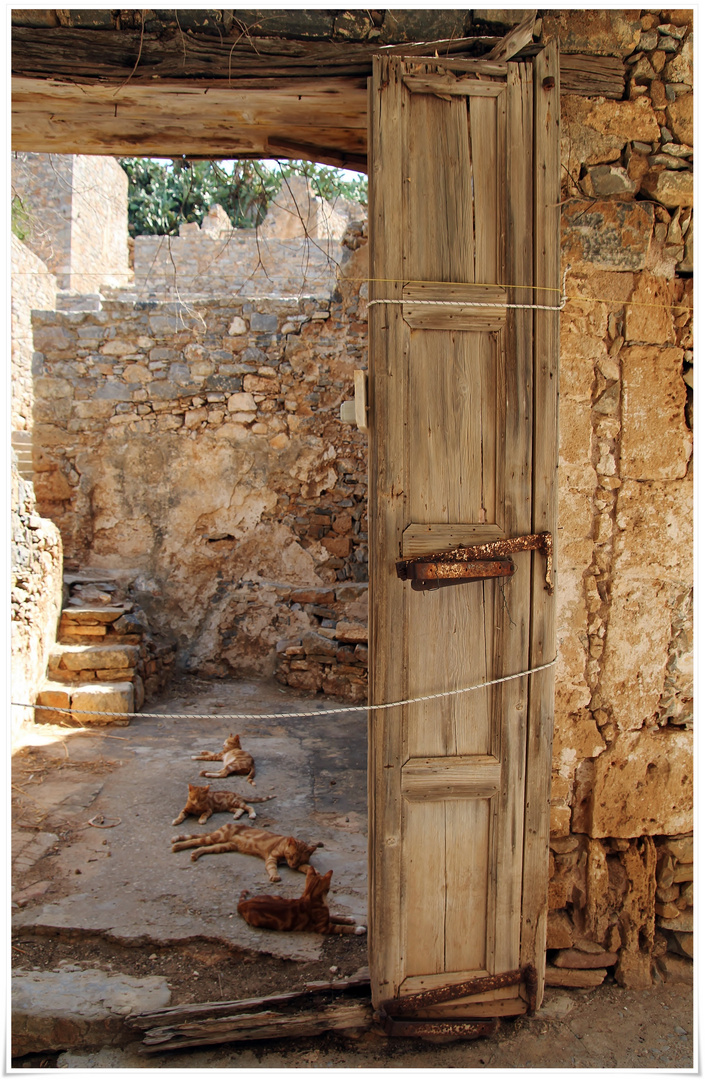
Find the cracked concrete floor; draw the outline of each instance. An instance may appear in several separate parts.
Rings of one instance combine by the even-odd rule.
[[[330,909],[366,921],[366,711],[328,717],[324,712],[327,702],[311,702],[268,682],[205,682],[190,680],[148,710],[161,718],[135,718],[128,727],[102,727],[83,733],[37,725],[37,737],[51,739],[41,748],[26,748],[15,757],[13,775],[13,929],[46,934],[78,931],[128,945],[157,945],[205,938],[254,952],[263,948],[263,937],[234,913],[241,889],[298,897],[303,889],[303,875],[281,866],[282,883],[270,884],[262,860],[237,853],[204,857],[194,864],[188,851],[172,854],[169,841],[177,833],[207,834],[233,818],[219,813],[202,826],[192,817],[176,828],[170,824],[186,802],[187,783],[207,783],[197,775],[205,765],[190,758],[201,750],[218,751],[227,735],[238,730],[257,764],[255,789],[242,776],[212,781],[214,787],[252,795],[276,794],[274,801],[256,805],[257,825],[324,845],[311,861],[322,872],[333,869]],[[324,940],[316,934],[266,934],[266,953],[301,961],[320,959]],[[320,716],[232,722],[220,714],[281,711],[320,712]],[[171,713],[211,713],[217,719],[169,719]]]

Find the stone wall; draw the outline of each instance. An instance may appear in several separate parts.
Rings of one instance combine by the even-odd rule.
[[[132,279],[128,263],[127,224],[127,175],[114,158],[77,155],[34,154],[22,152],[12,155],[12,192],[20,197],[29,216],[30,232],[25,243],[56,276],[59,289],[79,293],[98,293],[104,285],[125,287]]]
[[[339,197],[333,204],[317,196],[305,177],[286,179],[282,190],[269,207],[262,225],[257,229],[233,229],[227,214],[219,205],[212,206],[200,227],[197,223],[182,224],[178,236],[137,236],[134,241],[135,296],[139,298],[179,299],[231,294],[245,298],[277,297],[328,294],[333,292],[344,252],[341,242],[351,221],[364,217],[365,210],[358,204]]]
[[[32,484],[20,478],[13,461],[11,479],[12,534],[11,541],[12,585],[11,600],[11,645],[12,649],[11,700],[19,704],[34,703],[44,679],[49,655],[55,640],[62,604],[62,549],[60,532],[56,525],[37,514]],[[22,726],[33,719],[33,710],[12,708],[11,739],[13,748],[20,741]]]
[[[692,867],[687,865],[675,887],[663,854],[672,843],[685,851],[692,826],[692,360],[692,12],[620,12],[616,23],[609,12],[564,12],[551,15],[566,51],[622,52],[630,74],[626,101],[566,96],[562,99],[562,253],[568,301],[561,317],[559,517],[557,564],[558,644],[552,811],[549,947],[556,949],[552,983],[584,986],[595,957],[584,952],[584,939],[603,947],[602,968],[619,954],[615,975],[627,986],[651,983],[651,953],[687,952],[692,921]]]
[[[11,425],[13,431],[31,432],[34,394],[33,389],[32,362],[34,349],[31,316],[32,309],[51,310],[56,307],[56,279],[43,262],[24,244],[13,235],[11,239],[12,272],[11,327],[11,360],[12,370],[11,393]]]
[[[339,420],[339,403],[352,395],[353,370],[366,366],[367,330],[357,255],[347,250],[352,281],[342,281],[334,297],[248,301],[231,297],[181,303],[106,300],[98,312],[38,312],[33,319],[37,352],[35,485],[40,504],[62,530],[67,568],[108,568],[134,571],[133,598],[144,607],[152,623],[178,642],[180,667],[209,676],[272,672],[278,655],[296,671],[297,653],[302,633],[317,633],[314,675],[293,674],[291,684],[332,689],[341,663],[348,683],[334,685],[348,696],[364,696],[367,580],[366,438]],[[354,624],[334,634],[336,621]]]

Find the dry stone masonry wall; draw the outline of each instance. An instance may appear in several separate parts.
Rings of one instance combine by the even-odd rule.
[[[178,645],[180,667],[218,676],[270,672],[280,658],[280,676],[296,686],[334,690],[360,701],[365,694],[366,656],[364,648],[367,586],[366,448],[364,436],[339,421],[340,402],[351,395],[354,369],[366,366],[366,323],[359,276],[352,275],[333,296],[251,301],[219,298],[182,304],[166,301],[104,301],[101,312],[35,312],[34,327],[37,363],[35,423],[40,450],[35,459],[37,496],[63,531],[67,566],[132,570],[134,596]],[[300,639],[312,631],[321,639],[313,652]],[[336,631],[337,621],[355,625]],[[351,272],[357,257],[348,250]]]
[[[549,981],[556,985],[596,985],[611,966],[624,986],[647,986],[692,952],[692,681],[692,202],[692,11],[626,13],[613,27],[628,67],[626,100],[564,96],[562,100],[562,255],[569,299],[562,314],[558,558],[558,651],[549,905]],[[592,51],[614,52],[599,25],[611,12],[557,13],[563,49],[580,51],[592,36]]]

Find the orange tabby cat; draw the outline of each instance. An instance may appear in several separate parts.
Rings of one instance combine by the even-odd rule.
[[[366,933],[366,927],[356,925],[353,917],[330,915],[326,900],[332,876],[332,870],[321,876],[313,867],[308,866],[306,882],[302,896],[296,899],[289,899],[277,896],[261,895],[248,898],[248,890],[243,890],[236,911],[253,927],[284,931],[312,931],[323,934],[353,934],[360,935]]]
[[[202,770],[199,775],[212,778],[223,778],[233,774],[243,775],[248,774],[246,778],[254,787],[255,765],[253,757],[241,748],[240,737],[238,733],[228,737],[225,741],[222,751],[217,753],[202,752],[192,757],[192,760],[223,761],[223,767],[219,772]]]
[[[269,879],[274,882],[282,880],[277,873],[277,862],[285,860],[291,868],[305,873],[309,858],[322,843],[309,845],[291,836],[287,837],[275,834],[263,829],[241,824],[226,824],[214,832],[203,835],[190,834],[174,837],[172,841],[172,853],[191,847],[196,848],[190,857],[195,862],[201,855],[235,851],[255,855],[264,859]]]
[[[216,791],[210,791],[210,785],[198,786],[188,783],[188,798],[185,806],[178,816],[173,820],[172,825],[177,825],[183,822],[188,815],[199,816],[199,824],[205,824],[214,812],[232,812],[235,819],[239,818],[246,810],[250,819],[256,819],[256,813],[252,806],[242,797],[235,793],[220,790]],[[250,802],[259,803],[273,799],[274,795],[259,797],[251,797]]]

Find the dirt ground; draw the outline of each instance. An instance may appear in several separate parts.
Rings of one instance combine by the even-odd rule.
[[[12,963],[17,970],[53,971],[69,965],[137,976],[158,975],[168,980],[172,1005],[233,1000],[304,988],[306,983],[355,974],[368,963],[366,938],[297,936],[317,939],[294,959],[256,947],[226,912],[226,897],[232,897],[232,862],[259,884],[257,890],[300,895],[301,876],[284,869],[282,886],[266,886],[261,862],[242,856],[222,856],[181,867],[169,850],[170,818],[183,806],[183,783],[175,761],[171,776],[162,771],[153,805],[134,791],[155,753],[168,762],[172,738],[202,739],[196,721],[172,729],[167,721],[136,720],[126,729],[112,725],[81,736],[38,725],[36,743],[16,752],[13,762],[13,835],[23,840],[52,835],[56,840],[36,861],[15,862]],[[405,1068],[564,1068],[687,1069],[693,1066],[693,1011],[691,987],[678,983],[658,984],[646,991],[625,991],[610,981],[591,991],[549,990],[537,1017],[503,1021],[498,1032],[486,1040],[437,1046],[410,1039],[389,1039],[375,1030],[353,1038],[330,1034],[311,1039],[235,1044],[143,1056],[137,1043],[123,1049],[32,1054],[12,1063],[17,1068]],[[364,909],[365,712],[338,719],[323,715],[326,705],[270,684],[204,683],[191,679],[175,687],[152,711],[218,714],[252,707],[254,711],[322,710],[303,727],[295,721],[240,727],[254,741],[260,736],[263,767],[256,793],[267,794],[276,778],[278,800],[258,806],[258,824],[280,829],[285,819],[309,836],[325,835],[325,856],[335,868],[343,910]],[[135,933],[103,923],[93,912],[102,887],[110,889],[122,857],[113,832],[87,827],[87,819],[110,826],[119,810],[120,836],[133,837],[136,859],[153,866],[162,886],[153,897],[155,927]],[[208,892],[220,923],[194,884],[202,862],[209,862]],[[146,894],[127,897],[127,910],[143,911]],[[150,829],[144,853],[134,840]],[[297,771],[286,783],[282,777],[287,766]],[[199,832],[194,818],[181,828]]]

